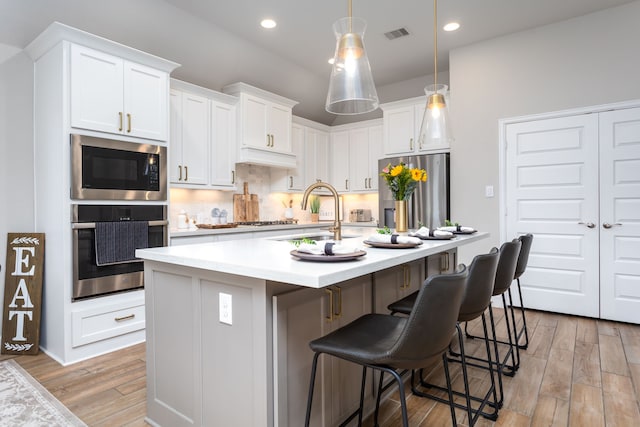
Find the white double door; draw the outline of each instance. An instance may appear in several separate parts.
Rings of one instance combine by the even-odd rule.
[[[636,323],[640,323],[640,107],[510,123],[504,125],[505,161],[505,229],[508,237],[531,232],[534,238],[527,269],[521,280],[524,305],[529,308]]]

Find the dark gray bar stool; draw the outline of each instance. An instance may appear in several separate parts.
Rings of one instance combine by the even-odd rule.
[[[514,278],[517,282],[518,293],[520,302],[520,308],[523,325],[516,335],[516,342],[519,348],[527,350],[529,343],[529,338],[526,319],[520,282],[520,278],[525,271],[527,266],[530,251],[533,239],[533,234],[528,234],[522,235],[518,238],[522,244],[518,259]],[[524,333],[525,339],[524,344],[520,344],[520,339]],[[511,299],[510,302],[512,304]]]
[[[514,239],[513,241],[504,243],[500,249],[500,255],[493,292],[493,296],[501,296],[503,304],[508,341],[499,341],[495,336],[495,323],[492,305],[488,304],[490,320],[494,334],[493,340],[496,345],[498,343],[507,345],[507,349],[504,358],[501,358],[496,347],[496,359],[499,371],[504,375],[513,376],[519,368],[520,360],[519,348],[515,340],[516,324],[513,309],[508,311],[505,294],[510,294],[510,286],[515,276],[515,272],[521,245],[519,239]],[[468,324],[465,324],[465,331],[467,338],[483,338],[469,334],[467,328]],[[468,356],[469,358],[486,362],[486,359]],[[503,399],[503,390],[500,386],[500,404]],[[511,358],[511,365],[508,364],[508,358]],[[511,313],[511,321],[509,318]]]
[[[359,426],[362,422],[364,391],[367,367],[392,375],[398,385],[400,398],[403,426],[408,427],[408,420],[403,381],[396,370],[403,369],[416,370],[427,366],[438,357],[442,357],[450,402],[453,402],[453,397],[446,353],[455,331],[461,334],[457,322],[460,307],[464,294],[467,273],[466,269],[458,273],[429,277],[423,284],[417,296],[414,308],[409,317],[401,317],[384,314],[367,314],[327,335],[310,342],[311,349],[315,352],[313,361],[307,407],[305,426],[309,426],[318,356],[323,353],[361,365],[363,369],[361,387],[360,408],[345,423],[358,414]],[[380,398],[380,392],[378,392],[374,419],[377,426]],[[450,405],[453,426],[457,425],[454,406]]]
[[[484,330],[487,359],[493,362],[483,367],[489,370],[491,383],[487,391],[480,397],[469,395],[455,391],[453,393],[467,398],[468,402],[472,400],[480,403],[476,409],[470,409],[474,416],[469,418],[469,425],[473,426],[480,415],[492,420],[496,420],[498,416],[498,409],[500,405],[497,394],[493,368],[496,362],[491,359],[490,341],[494,343],[494,351],[498,351],[494,333],[494,339],[490,340],[488,334],[485,312],[490,303],[495,283],[496,273],[500,255],[497,248],[493,248],[489,254],[477,255],[468,268],[469,272],[466,283],[465,294],[458,317],[458,322],[465,322],[481,318]],[[400,300],[389,305],[388,309],[393,313],[410,314],[415,303],[416,292]],[[459,335],[460,359],[448,359],[448,360],[462,363],[465,390],[469,390],[463,337]],[[415,395],[431,398],[445,403],[449,403],[446,399],[424,391],[418,390],[415,386],[415,381],[412,374],[412,391]],[[428,383],[424,380],[420,371],[420,386],[428,388],[442,389],[442,387]],[[496,370],[500,387],[502,387],[502,378],[499,370]],[[469,410],[468,406],[454,403],[455,406],[462,409]],[[489,412],[483,411],[486,405],[493,407],[493,411]]]

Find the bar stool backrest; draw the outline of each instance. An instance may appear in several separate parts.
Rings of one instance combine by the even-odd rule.
[[[533,238],[533,234],[520,235],[518,239],[521,243],[521,247],[518,259],[515,273],[514,280],[519,278],[523,274],[526,269]]]
[[[506,291],[510,286],[513,280],[515,274],[521,243],[518,239],[514,239],[513,241],[504,243],[500,249],[500,256],[497,269],[495,282],[494,286],[493,295],[500,295]]]
[[[410,369],[417,369],[427,366],[434,356],[440,356],[447,349],[455,331],[460,307],[463,298],[467,275],[467,268],[456,273],[432,276],[426,279],[420,289],[414,306],[397,341],[389,350],[389,361],[395,368]]]
[[[494,247],[488,254],[482,254],[475,256],[468,268],[468,274],[464,297],[462,302],[458,319],[459,322],[464,322],[472,320],[478,317],[485,311],[489,304],[491,299],[495,281],[497,268],[500,255],[498,249]]]

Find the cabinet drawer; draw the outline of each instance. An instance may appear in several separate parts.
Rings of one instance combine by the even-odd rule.
[[[75,347],[106,339],[140,330],[145,329],[145,309],[144,300],[140,300],[127,304],[116,304],[74,311],[71,312],[72,320],[72,346]]]

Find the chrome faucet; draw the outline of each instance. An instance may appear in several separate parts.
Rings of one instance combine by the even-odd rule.
[[[337,192],[335,188],[331,185],[322,181],[318,180],[317,182],[312,184],[305,190],[301,204],[302,209],[305,210],[307,209],[308,200],[311,193],[314,189],[321,187],[327,188],[331,192],[335,202],[335,219],[333,227],[330,227],[328,230],[334,233],[334,240],[341,240],[341,227],[339,211],[339,197]]]

